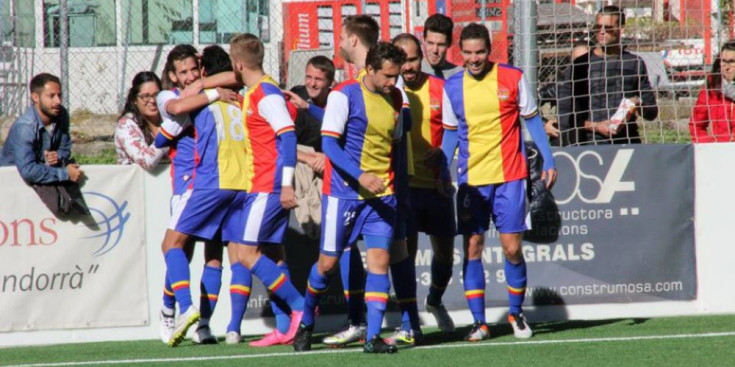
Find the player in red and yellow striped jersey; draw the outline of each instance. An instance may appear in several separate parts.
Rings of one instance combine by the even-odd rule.
[[[288,211],[296,206],[293,187],[293,178],[296,161],[296,139],[293,122],[287,108],[284,96],[274,81],[263,70],[264,46],[258,38],[251,34],[240,34],[230,41],[230,57],[236,78],[247,88],[241,108],[242,122],[241,128],[235,131],[245,143],[244,168],[247,180],[244,184],[248,194],[243,204],[229,213],[240,221],[240,234],[232,239],[223,235],[223,239],[235,244],[239,261],[262,281],[271,293],[287,303],[291,310],[291,326],[286,334],[278,338],[283,343],[289,343],[296,333],[303,311],[303,298],[293,286],[283,270],[275,263],[283,260],[282,242],[288,222]],[[270,256],[264,256],[267,251]]]
[[[452,160],[459,141],[457,172],[459,189],[457,195],[458,229],[466,238],[464,279],[465,295],[476,323],[464,340],[475,341],[489,338],[489,331],[485,323],[485,280],[482,258],[485,234],[491,218],[500,234],[500,241],[506,258],[505,268],[510,306],[508,318],[514,329],[515,337],[530,338],[533,333],[526,322],[521,310],[526,286],[526,267],[521,249],[522,232],[526,230],[525,220],[525,179],[527,175],[526,159],[522,139],[520,118],[524,119],[529,132],[541,152],[544,161],[543,176],[550,188],[555,181],[556,171],[546,135],[534,99],[521,70],[508,65],[491,63],[488,59],[490,48],[490,37],[486,27],[478,24],[470,24],[463,29],[460,38],[460,47],[466,70],[449,78],[445,84],[443,113],[445,128],[443,147],[447,161]]]
[[[410,214],[408,214],[408,258],[414,262],[418,244],[418,231],[430,235],[434,255],[431,266],[432,282],[426,302],[426,309],[434,315],[440,328],[446,332],[454,331],[454,323],[442,303],[441,298],[452,275],[454,237],[456,233],[456,225],[452,197],[446,187],[449,183],[440,179],[440,170],[442,158],[441,146],[443,135],[442,112],[442,95],[445,82],[441,79],[423,72],[421,66],[423,56],[419,40],[408,32],[395,37],[393,42],[407,53],[407,60],[402,67],[401,74],[405,84],[404,89],[408,97],[411,116],[411,150],[413,174],[409,181]],[[415,307],[409,308],[401,304],[403,313],[401,329],[394,336],[398,343],[411,333],[415,338],[420,332],[417,315],[413,315]],[[415,278],[415,267],[412,262],[414,269],[414,276],[394,276],[394,278]],[[414,289],[412,303],[416,304]]]

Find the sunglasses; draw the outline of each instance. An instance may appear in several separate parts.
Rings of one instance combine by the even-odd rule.
[[[593,26],[593,31],[597,33],[598,32],[602,31],[606,33],[612,33],[616,32],[620,30],[620,26],[616,26],[602,25],[597,24]]]

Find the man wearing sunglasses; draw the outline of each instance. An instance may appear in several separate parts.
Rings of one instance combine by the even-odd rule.
[[[654,120],[658,114],[656,96],[648,80],[647,71],[644,61],[639,57],[625,50],[621,41],[625,22],[625,13],[618,6],[606,6],[597,13],[591,37],[598,44],[586,55],[575,59],[567,72],[567,82],[559,84],[559,119],[565,145],[574,144],[628,144],[641,142],[635,115],[639,115],[648,120]]]

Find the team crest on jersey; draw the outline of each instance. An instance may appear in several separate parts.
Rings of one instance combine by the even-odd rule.
[[[247,114],[247,116],[252,116],[253,114],[253,110],[250,108],[248,108],[246,112]]]
[[[506,89],[499,89],[498,92],[498,98],[502,101],[507,101],[510,97],[510,91]]]
[[[437,99],[432,98],[430,101],[430,106],[431,110],[436,111],[438,111],[440,108],[440,101]]]

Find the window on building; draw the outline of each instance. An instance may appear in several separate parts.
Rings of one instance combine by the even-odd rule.
[[[122,28],[123,38],[127,34],[128,45],[145,45],[193,43],[193,7],[192,0],[131,0],[124,2],[122,11],[123,19]],[[128,22],[128,14],[130,17]]]
[[[319,42],[319,48],[330,48],[334,46],[334,32],[333,7],[330,5],[323,6],[319,6],[317,9],[317,22],[318,26]]]
[[[33,8],[33,2],[18,0],[0,0],[0,46],[10,46],[31,47],[35,47],[35,22]]]
[[[68,0],[67,7],[69,16],[68,23],[69,47],[77,47],[111,46],[116,44],[115,11],[115,0],[76,1]],[[43,0],[43,15],[44,43],[45,47],[60,47],[60,32],[61,28],[60,15],[61,10],[58,0]],[[32,5],[31,1],[22,1],[24,2]]]
[[[244,1],[218,0],[199,0],[198,6],[199,12],[199,44],[228,43],[232,36],[239,33],[250,33],[256,35],[264,42],[269,42],[270,34],[268,26],[269,22],[269,2],[265,0],[248,0]]]

